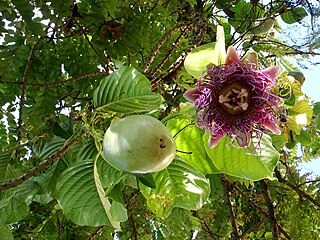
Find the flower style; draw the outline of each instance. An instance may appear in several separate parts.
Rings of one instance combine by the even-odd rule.
[[[278,66],[272,66],[262,70],[258,70],[256,64],[246,60],[241,60],[233,46],[228,48],[225,64],[218,66],[213,66],[199,79],[197,87],[186,91],[184,97],[189,101],[194,103],[197,114],[197,122],[198,126],[210,131],[209,147],[215,147],[223,136],[227,135],[231,137],[232,141],[236,140],[241,147],[248,146],[252,137],[256,137],[261,138],[263,132],[269,130],[275,134],[282,134],[277,124],[279,117],[276,110],[281,110],[280,106],[282,102],[280,97],[271,92],[276,83],[276,78],[280,70]],[[250,60],[257,60],[256,54],[252,56]]]

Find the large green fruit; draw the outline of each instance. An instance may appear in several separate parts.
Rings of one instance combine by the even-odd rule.
[[[133,115],[131,116],[125,117],[113,123],[106,131],[103,142],[103,148],[106,159],[112,166],[122,171],[134,173],[146,173],[159,171],[167,167],[174,158],[176,150],[174,142],[172,137],[164,125],[158,120],[152,117],[144,115]]]

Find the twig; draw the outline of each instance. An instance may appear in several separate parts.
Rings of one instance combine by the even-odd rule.
[[[198,217],[196,218],[200,219],[206,230],[213,239],[220,239],[217,237],[222,237],[220,236],[219,236],[213,232],[208,224],[205,220],[206,219],[201,218],[198,213],[197,211],[193,211],[193,216]]]
[[[91,234],[87,240],[92,240],[102,231],[105,226],[106,225],[102,225],[102,226],[97,227]]]
[[[104,58],[96,49],[91,42],[86,33],[84,29],[75,18],[75,21],[77,24],[81,32],[85,37],[86,40],[92,49],[96,54],[104,63],[107,67],[109,64]]]
[[[256,209],[254,210],[261,212],[263,216],[263,220],[262,218],[261,221],[251,228],[249,229],[241,235],[241,239],[245,237],[248,234],[256,229],[267,219],[268,215],[266,211],[255,203],[254,201],[250,199],[250,197],[243,192],[240,188],[233,183],[229,183],[232,188],[239,192],[242,197],[253,207]],[[288,233],[277,223],[277,226],[280,232],[288,239],[292,239]]]
[[[290,235],[278,224],[277,225],[277,226],[279,230],[286,238],[286,239],[291,240],[292,239]]]
[[[166,77],[170,74],[174,72],[175,70],[180,68],[184,62],[184,60],[189,52],[199,45],[202,41],[204,39],[205,35],[206,32],[204,27],[200,29],[200,33],[198,35],[197,39],[186,51],[182,52],[175,62],[161,75],[151,80],[151,84],[154,85],[155,85],[160,82]]]
[[[302,190],[296,185],[290,182],[282,177],[280,172],[278,168],[275,168],[274,173],[275,171],[275,175],[279,181],[280,182],[281,182],[292,188],[294,190],[295,190],[300,197],[305,198],[315,205],[316,206],[320,208],[320,202],[313,198],[308,194]]]
[[[180,34],[176,40],[172,45],[172,46],[168,51],[167,53],[163,58],[157,65],[149,74],[150,78],[154,78],[155,74],[159,71],[161,67],[165,64],[172,54],[174,50],[178,44],[181,40],[186,31],[190,26],[190,24],[185,26],[184,26]]]
[[[28,179],[34,176],[45,169],[46,168],[51,165],[56,161],[73,146],[79,141],[75,137],[68,142],[60,149],[51,155],[46,159],[33,168],[28,170],[22,175],[19,177],[15,179],[10,180],[6,182],[0,183],[0,190],[3,190],[12,188],[17,186],[21,184]],[[84,130],[81,134],[82,134],[86,133],[85,132]]]
[[[265,210],[261,207],[256,204],[250,197],[250,195],[246,194],[237,186],[233,183],[229,183],[229,186],[236,190],[238,192],[239,192],[242,197],[257,211],[261,212],[266,218],[267,216],[267,214]]]
[[[243,233],[240,237],[240,239],[245,239],[245,236],[251,233],[252,232],[257,232],[262,224],[266,221],[267,218],[265,217],[264,216],[261,220],[254,225],[244,232]]]
[[[238,239],[240,238],[239,231],[238,233],[238,228],[234,212],[232,204],[230,199],[229,182],[225,174],[220,174],[221,181],[223,188],[224,193],[224,197],[226,202],[229,215],[230,222],[232,227],[232,232],[233,238]]]
[[[61,223],[59,219],[59,215],[57,211],[56,215],[57,223],[57,231],[58,233],[57,240],[62,240],[62,228]]]
[[[306,181],[296,186],[298,186],[299,187],[305,185],[305,184],[316,183],[320,182],[320,180],[308,180],[310,181]]]
[[[34,45],[33,46],[30,52],[26,66],[24,72],[21,84],[22,84],[21,95],[20,100],[19,111],[18,127],[17,129],[18,141],[19,143],[22,137],[22,131],[23,117],[25,101],[26,91],[28,77],[29,73],[32,63],[34,55],[35,52],[42,38],[38,38]]]
[[[30,87],[36,87],[43,88],[57,86],[61,86],[71,84],[82,79],[90,77],[104,75],[108,75],[108,73],[106,72],[96,71],[98,72],[92,72],[88,73],[78,76],[74,77],[71,79],[64,81],[50,83],[44,84],[40,84],[26,83],[24,84]],[[21,85],[24,83],[20,82],[11,82],[1,81],[0,79],[0,84],[16,84]]]
[[[145,73],[149,70],[150,66],[152,63],[154,59],[158,53],[161,47],[171,35],[174,31],[176,31],[182,27],[186,25],[187,24],[181,24],[177,26],[176,26],[168,31],[162,38],[158,43],[153,50],[153,51],[148,61],[145,65],[142,70],[143,73]]]
[[[275,240],[279,239],[279,231],[277,222],[275,216],[273,203],[271,199],[270,193],[268,189],[267,182],[266,184],[265,180],[261,180],[259,181],[262,187],[262,191],[268,210],[268,217],[270,221],[270,223],[272,227],[272,235]]]

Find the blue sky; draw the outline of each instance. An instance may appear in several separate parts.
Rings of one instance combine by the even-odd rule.
[[[305,74],[306,80],[303,86],[302,87],[303,92],[312,100],[316,102],[320,102],[320,67],[311,67],[310,65],[310,69],[304,69],[301,71]],[[318,158],[319,159],[315,159],[308,163],[304,163],[300,165],[301,169],[301,171],[305,173],[308,172],[312,172],[316,175],[320,176],[320,159]],[[316,61],[316,57],[320,62],[320,56],[314,57]]]

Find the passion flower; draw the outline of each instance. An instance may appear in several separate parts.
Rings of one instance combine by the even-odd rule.
[[[252,137],[256,137],[260,138],[265,131],[269,130],[275,134],[280,134],[281,132],[278,126],[280,106],[282,102],[281,98],[273,93],[272,91],[276,83],[276,78],[279,72],[279,66],[272,66],[262,70],[257,69],[257,58],[255,54],[251,55],[251,59],[241,60],[235,49],[231,45],[228,49],[224,65],[210,67],[197,82],[197,87],[186,91],[184,95],[186,99],[194,103],[197,114],[197,122],[198,126],[210,131],[209,147],[215,147],[224,135],[231,137],[232,141],[236,140],[241,147],[248,146]]]

